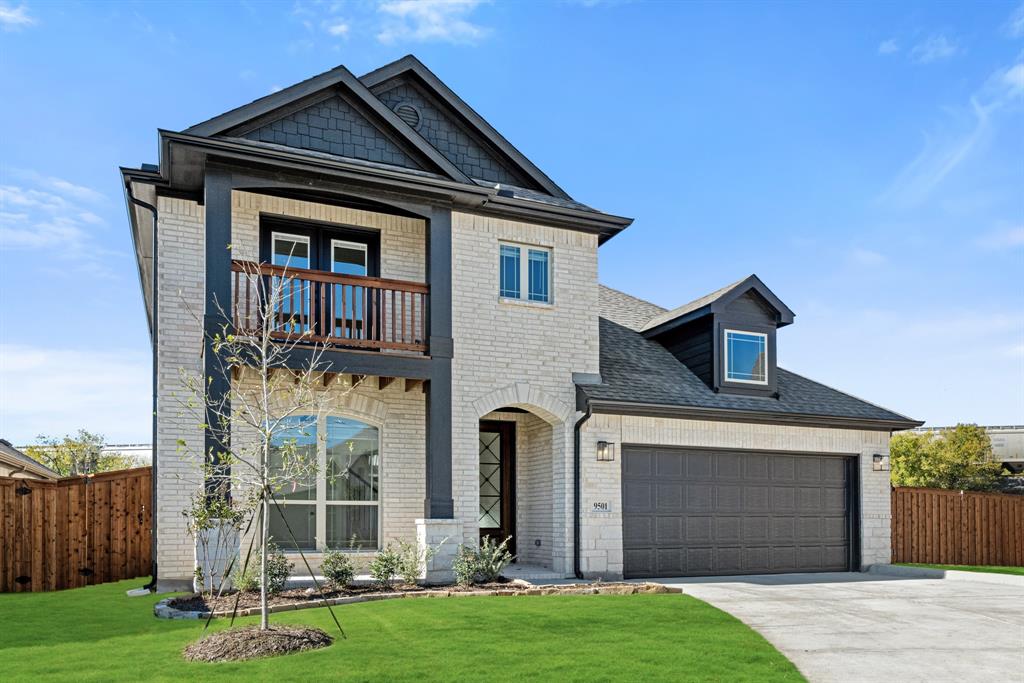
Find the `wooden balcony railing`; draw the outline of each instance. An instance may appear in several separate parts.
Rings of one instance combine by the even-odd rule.
[[[429,289],[425,283],[339,274],[236,260],[231,263],[234,275],[233,316],[236,333],[251,334],[261,329],[261,300],[274,292],[278,293],[271,333],[275,338],[324,344],[328,346],[378,350],[397,350],[427,353],[426,320]]]

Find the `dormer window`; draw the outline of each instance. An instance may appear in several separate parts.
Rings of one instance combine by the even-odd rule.
[[[726,381],[765,385],[768,381],[767,374],[767,335],[763,333],[738,331],[725,329],[724,357],[725,377]]]

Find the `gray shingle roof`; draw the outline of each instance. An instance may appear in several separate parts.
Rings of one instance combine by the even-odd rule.
[[[650,319],[662,313],[667,310],[655,304],[603,285],[599,285],[599,310],[602,317],[633,330],[640,331]]]
[[[912,419],[778,367],[777,383],[779,398],[748,396],[714,392],[686,366],[656,341],[648,339],[637,331],[637,321],[653,309],[664,309],[602,286],[600,300],[600,372],[602,383],[598,385],[580,385],[582,390],[589,399],[663,406],[742,411],[788,415],[815,416],[897,422],[906,426]],[[630,298],[639,303],[633,312],[623,311],[622,307]]]
[[[729,284],[717,290],[683,305],[655,316],[648,320],[642,329],[652,329],[666,322],[711,304],[743,282],[747,279],[746,277]]]

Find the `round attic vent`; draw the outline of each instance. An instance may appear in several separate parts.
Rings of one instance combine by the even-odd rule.
[[[394,109],[395,113],[408,125],[416,130],[420,124],[421,118],[420,113],[417,107],[407,102],[401,102]]]

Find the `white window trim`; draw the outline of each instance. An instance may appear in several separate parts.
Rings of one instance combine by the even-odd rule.
[[[537,306],[548,307],[553,305],[554,276],[553,255],[553,248],[546,246],[513,242],[501,240],[498,249],[498,288],[499,298],[502,302],[531,304]],[[530,300],[529,295],[529,250],[542,251],[548,253],[547,272],[548,295],[546,301]],[[519,251],[519,297],[509,297],[501,294],[501,246],[513,247]]]
[[[284,238],[294,242],[301,242],[305,244],[307,248],[307,261],[311,266],[312,260],[310,238],[307,236],[290,233],[273,231],[271,234],[271,264],[276,254],[276,243],[279,237]],[[288,266],[281,266],[291,269],[299,266],[286,265]]]
[[[317,460],[316,497],[312,500],[280,500],[279,504],[283,506],[293,505],[314,506],[316,514],[315,549],[309,550],[305,549],[301,552],[319,554],[332,550],[339,550],[346,553],[363,552],[376,552],[381,549],[383,528],[384,457],[382,452],[383,436],[383,426],[358,415],[330,412],[319,416],[317,422]],[[377,446],[379,462],[378,468],[377,501],[328,501],[326,497],[327,493],[326,470],[327,457],[326,435],[327,421],[328,417],[335,417],[356,420],[377,429],[378,442]],[[326,536],[327,506],[377,506],[377,533],[376,546],[356,549],[331,549],[326,544]],[[298,549],[284,549],[285,554],[298,554]]]
[[[750,384],[761,386],[768,385],[769,364],[768,360],[769,356],[768,337],[766,333],[745,330],[729,329],[727,328],[723,330],[723,376],[725,382],[735,383]],[[729,359],[728,355],[729,347],[729,333],[760,337],[764,340],[765,366],[765,380],[750,380],[733,378],[729,377]]]
[[[331,239],[331,272],[334,273],[334,268],[336,263],[335,258],[335,247],[339,246],[363,252],[363,266],[365,271],[369,273],[368,262],[368,245],[361,243],[337,239]]]

